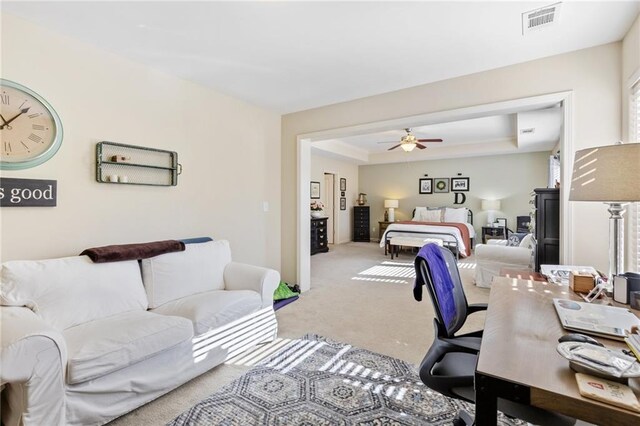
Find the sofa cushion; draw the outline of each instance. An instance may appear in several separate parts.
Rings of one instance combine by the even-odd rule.
[[[193,337],[193,327],[190,321],[184,318],[160,315],[145,311],[137,311],[122,314],[86,323],[67,329],[63,333],[68,346],[67,381],[70,384],[80,383],[97,378],[129,366],[169,349],[183,342],[188,341]]]
[[[231,255],[229,243],[224,240],[195,244],[188,244],[185,251],[166,254],[142,260],[142,276],[150,307],[152,309],[174,300],[195,294],[213,290],[224,290],[223,272],[226,265],[231,262]]]
[[[193,323],[194,333],[198,335],[236,320],[244,316],[255,312],[261,308],[261,295],[254,291],[248,290],[219,290],[202,293],[182,298],[165,304],[153,310],[154,313],[165,315],[174,315],[190,319]]]
[[[2,264],[1,292],[2,304],[13,306],[27,306],[55,328],[61,330],[87,322],[134,310],[143,311],[147,309],[147,301],[137,261],[129,261],[95,264],[85,255],[65,258],[36,261],[9,261]]]

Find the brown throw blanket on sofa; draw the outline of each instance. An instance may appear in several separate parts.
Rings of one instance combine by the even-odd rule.
[[[85,249],[79,256],[86,255],[95,263],[102,263],[129,260],[135,260],[148,258],[167,253],[181,251],[185,251],[185,245],[182,241],[172,240],[165,240],[163,241],[107,246]]]

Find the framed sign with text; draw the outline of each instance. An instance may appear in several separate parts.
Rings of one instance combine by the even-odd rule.
[[[4,177],[0,179],[0,207],[55,207],[57,200],[57,180],[26,179],[18,178],[6,178]]]

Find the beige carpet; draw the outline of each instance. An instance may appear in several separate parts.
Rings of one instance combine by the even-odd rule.
[[[329,252],[311,256],[311,275],[312,289],[301,296],[299,300],[277,311],[280,338],[298,338],[307,333],[315,333],[342,342],[401,359],[414,364],[420,363],[433,338],[433,309],[426,293],[422,302],[416,302],[412,297],[414,255],[407,252],[391,261],[375,243],[350,243],[331,247]],[[154,425],[166,423],[219,388],[243,374],[250,366],[226,364],[222,365],[152,402],[110,423],[115,426],[132,425]],[[460,271],[469,303],[487,302],[489,291],[473,286],[474,266],[473,257],[461,260]],[[480,329],[484,321],[484,313],[472,315],[468,321],[470,328]]]

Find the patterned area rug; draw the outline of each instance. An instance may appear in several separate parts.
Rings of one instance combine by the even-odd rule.
[[[450,425],[461,408],[473,413],[474,405],[443,396],[422,384],[414,367],[404,361],[336,342],[317,335],[306,335],[301,339],[293,341],[236,380],[174,419],[169,425],[223,425],[227,426],[272,425],[317,425],[321,426],[348,425],[378,426],[423,425]],[[525,424],[500,415],[497,423],[503,426]]]

